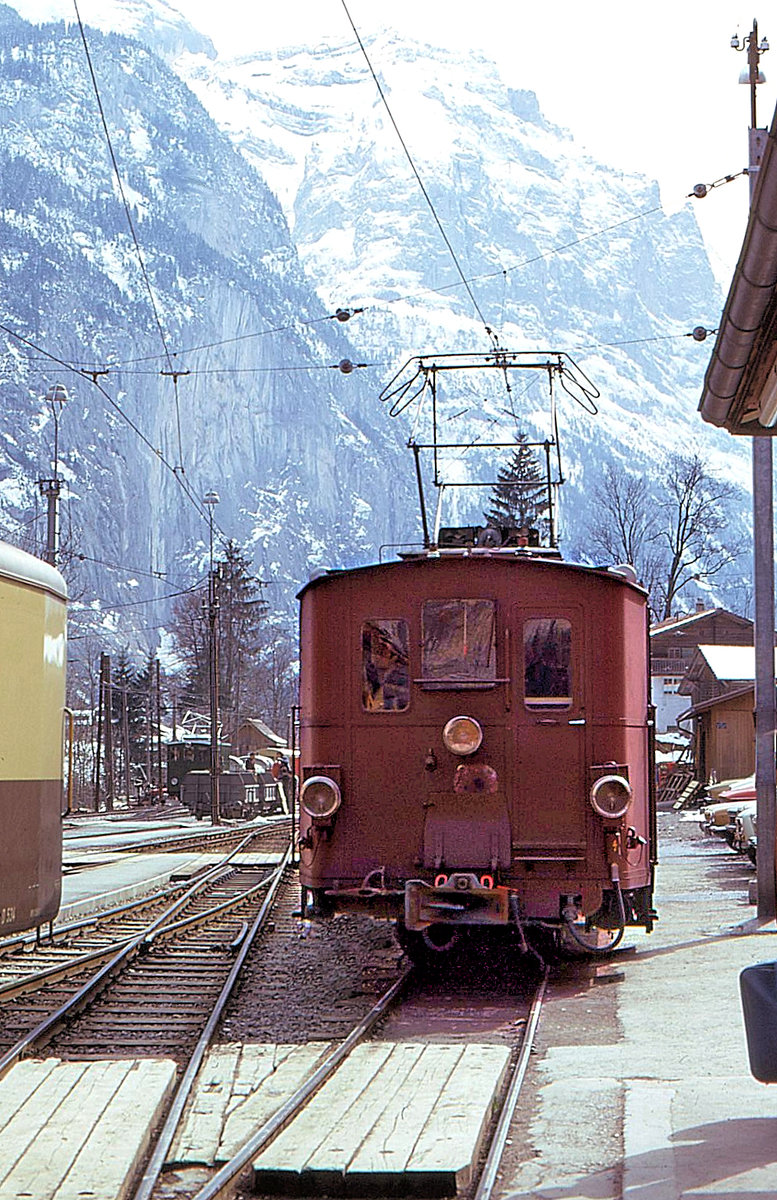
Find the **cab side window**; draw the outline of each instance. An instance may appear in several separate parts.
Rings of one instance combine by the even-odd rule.
[[[524,696],[526,707],[559,709],[572,707],[572,639],[570,622],[562,618],[538,618],[526,621],[524,625]]]
[[[409,708],[410,694],[409,667],[409,635],[407,621],[376,619],[364,622],[362,626],[362,706],[367,711],[401,711]]]

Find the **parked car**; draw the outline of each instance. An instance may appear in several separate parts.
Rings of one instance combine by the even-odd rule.
[[[700,826],[703,832],[724,838],[729,845],[733,847],[735,828],[735,818],[742,809],[752,802],[752,797],[747,797],[743,799],[733,799],[721,801],[705,806],[700,812]]]
[[[735,818],[734,847],[739,853],[745,854],[755,866],[757,851],[757,804],[753,801],[742,808]]]
[[[706,786],[705,790],[710,798],[710,802],[715,803],[728,798],[733,798],[733,793],[739,790],[753,789],[754,796],[755,778],[753,774],[746,777],[740,777],[723,780]]]

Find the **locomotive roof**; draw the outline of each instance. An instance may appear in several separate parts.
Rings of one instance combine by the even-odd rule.
[[[455,548],[433,552],[425,551],[387,562],[368,564],[350,568],[327,568],[315,573],[297,594],[298,600],[310,589],[331,579],[358,576],[378,572],[406,571],[418,566],[449,561],[477,563],[488,562],[535,568],[540,568],[605,577],[645,594],[645,589],[638,585],[632,567],[624,565],[609,566],[574,563],[523,549],[509,549]]]
[[[7,579],[27,584],[52,593],[63,600],[67,600],[67,586],[61,574],[49,564],[18,548],[4,542],[0,541],[0,578]]]

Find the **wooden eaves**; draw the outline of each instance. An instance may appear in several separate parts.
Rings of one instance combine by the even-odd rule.
[[[762,148],[745,237],[723,312],[716,341],[706,373],[699,409],[704,420],[735,434],[752,436],[777,434],[777,109],[770,130],[750,131],[760,136]]]

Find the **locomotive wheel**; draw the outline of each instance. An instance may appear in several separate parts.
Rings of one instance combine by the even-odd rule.
[[[416,965],[428,965],[433,962],[438,961],[459,942],[461,935],[459,930],[451,926],[440,924],[432,925],[422,931],[408,930],[402,922],[396,922],[396,935],[401,948]]]

